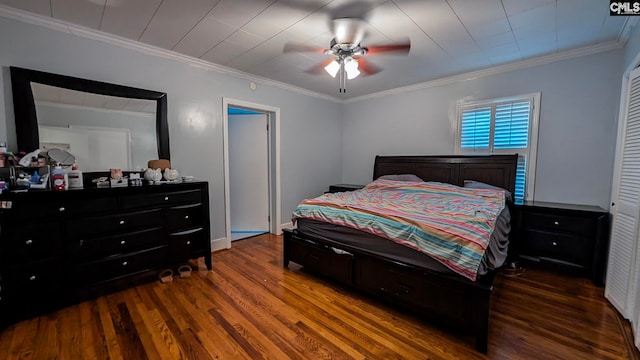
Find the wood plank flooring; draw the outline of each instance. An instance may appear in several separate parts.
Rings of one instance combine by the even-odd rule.
[[[287,270],[281,266],[282,236],[263,235],[234,243],[232,249],[212,254],[214,271],[206,271],[201,259],[198,264],[200,269],[185,279],[176,278],[169,284],[154,282],[105,296],[12,325],[0,332],[0,359],[544,359],[629,359],[636,355],[624,346],[624,335],[614,310],[604,298],[602,288],[595,287],[587,280],[528,269],[522,276],[509,278],[499,274],[496,281],[491,313],[488,356],[476,352],[472,339],[435,325],[427,321],[308,274],[294,263]]]

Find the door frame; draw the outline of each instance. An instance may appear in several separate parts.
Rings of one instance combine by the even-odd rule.
[[[229,169],[229,140],[228,136],[229,126],[228,108],[232,107],[256,111],[267,115],[269,128],[268,137],[268,149],[269,212],[270,216],[269,223],[269,232],[279,236],[282,232],[281,220],[280,171],[280,109],[276,107],[223,97],[222,111],[223,113],[223,147],[224,181],[225,221],[225,244],[227,249],[231,248],[231,235]]]

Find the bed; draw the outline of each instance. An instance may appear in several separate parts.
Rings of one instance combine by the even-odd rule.
[[[290,261],[301,265],[307,270],[401,307],[415,313],[437,320],[442,323],[474,336],[477,350],[486,354],[487,348],[490,302],[495,271],[490,269],[473,280],[454,272],[434,261],[426,261],[406,254],[417,251],[396,243],[379,239],[376,246],[353,241],[353,232],[357,230],[313,220],[299,221],[298,228],[284,231],[283,266],[288,267]],[[385,175],[404,174],[414,174],[423,180],[463,186],[466,179],[498,187],[514,192],[517,159],[515,155],[468,156],[376,156],[374,164],[373,181]]]

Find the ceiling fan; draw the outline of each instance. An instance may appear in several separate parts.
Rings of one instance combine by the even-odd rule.
[[[346,92],[346,79],[353,79],[361,74],[366,76],[375,74],[383,70],[362,57],[386,53],[393,53],[407,55],[410,49],[410,44],[408,40],[398,43],[383,45],[363,46],[361,43],[366,34],[366,23],[360,18],[334,18],[332,22],[334,36],[328,49],[295,43],[287,43],[284,47],[284,52],[301,52],[326,54],[332,57],[306,70],[307,73],[316,74],[321,74],[323,69],[333,77],[339,76],[340,93]]]

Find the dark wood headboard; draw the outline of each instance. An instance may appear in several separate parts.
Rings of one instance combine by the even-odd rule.
[[[375,160],[373,178],[374,180],[383,175],[402,174],[414,174],[426,181],[434,181],[463,186],[465,180],[475,180],[503,188],[515,192],[515,179],[518,154],[511,155],[482,155],[458,156],[454,155],[436,156],[376,156]]]

